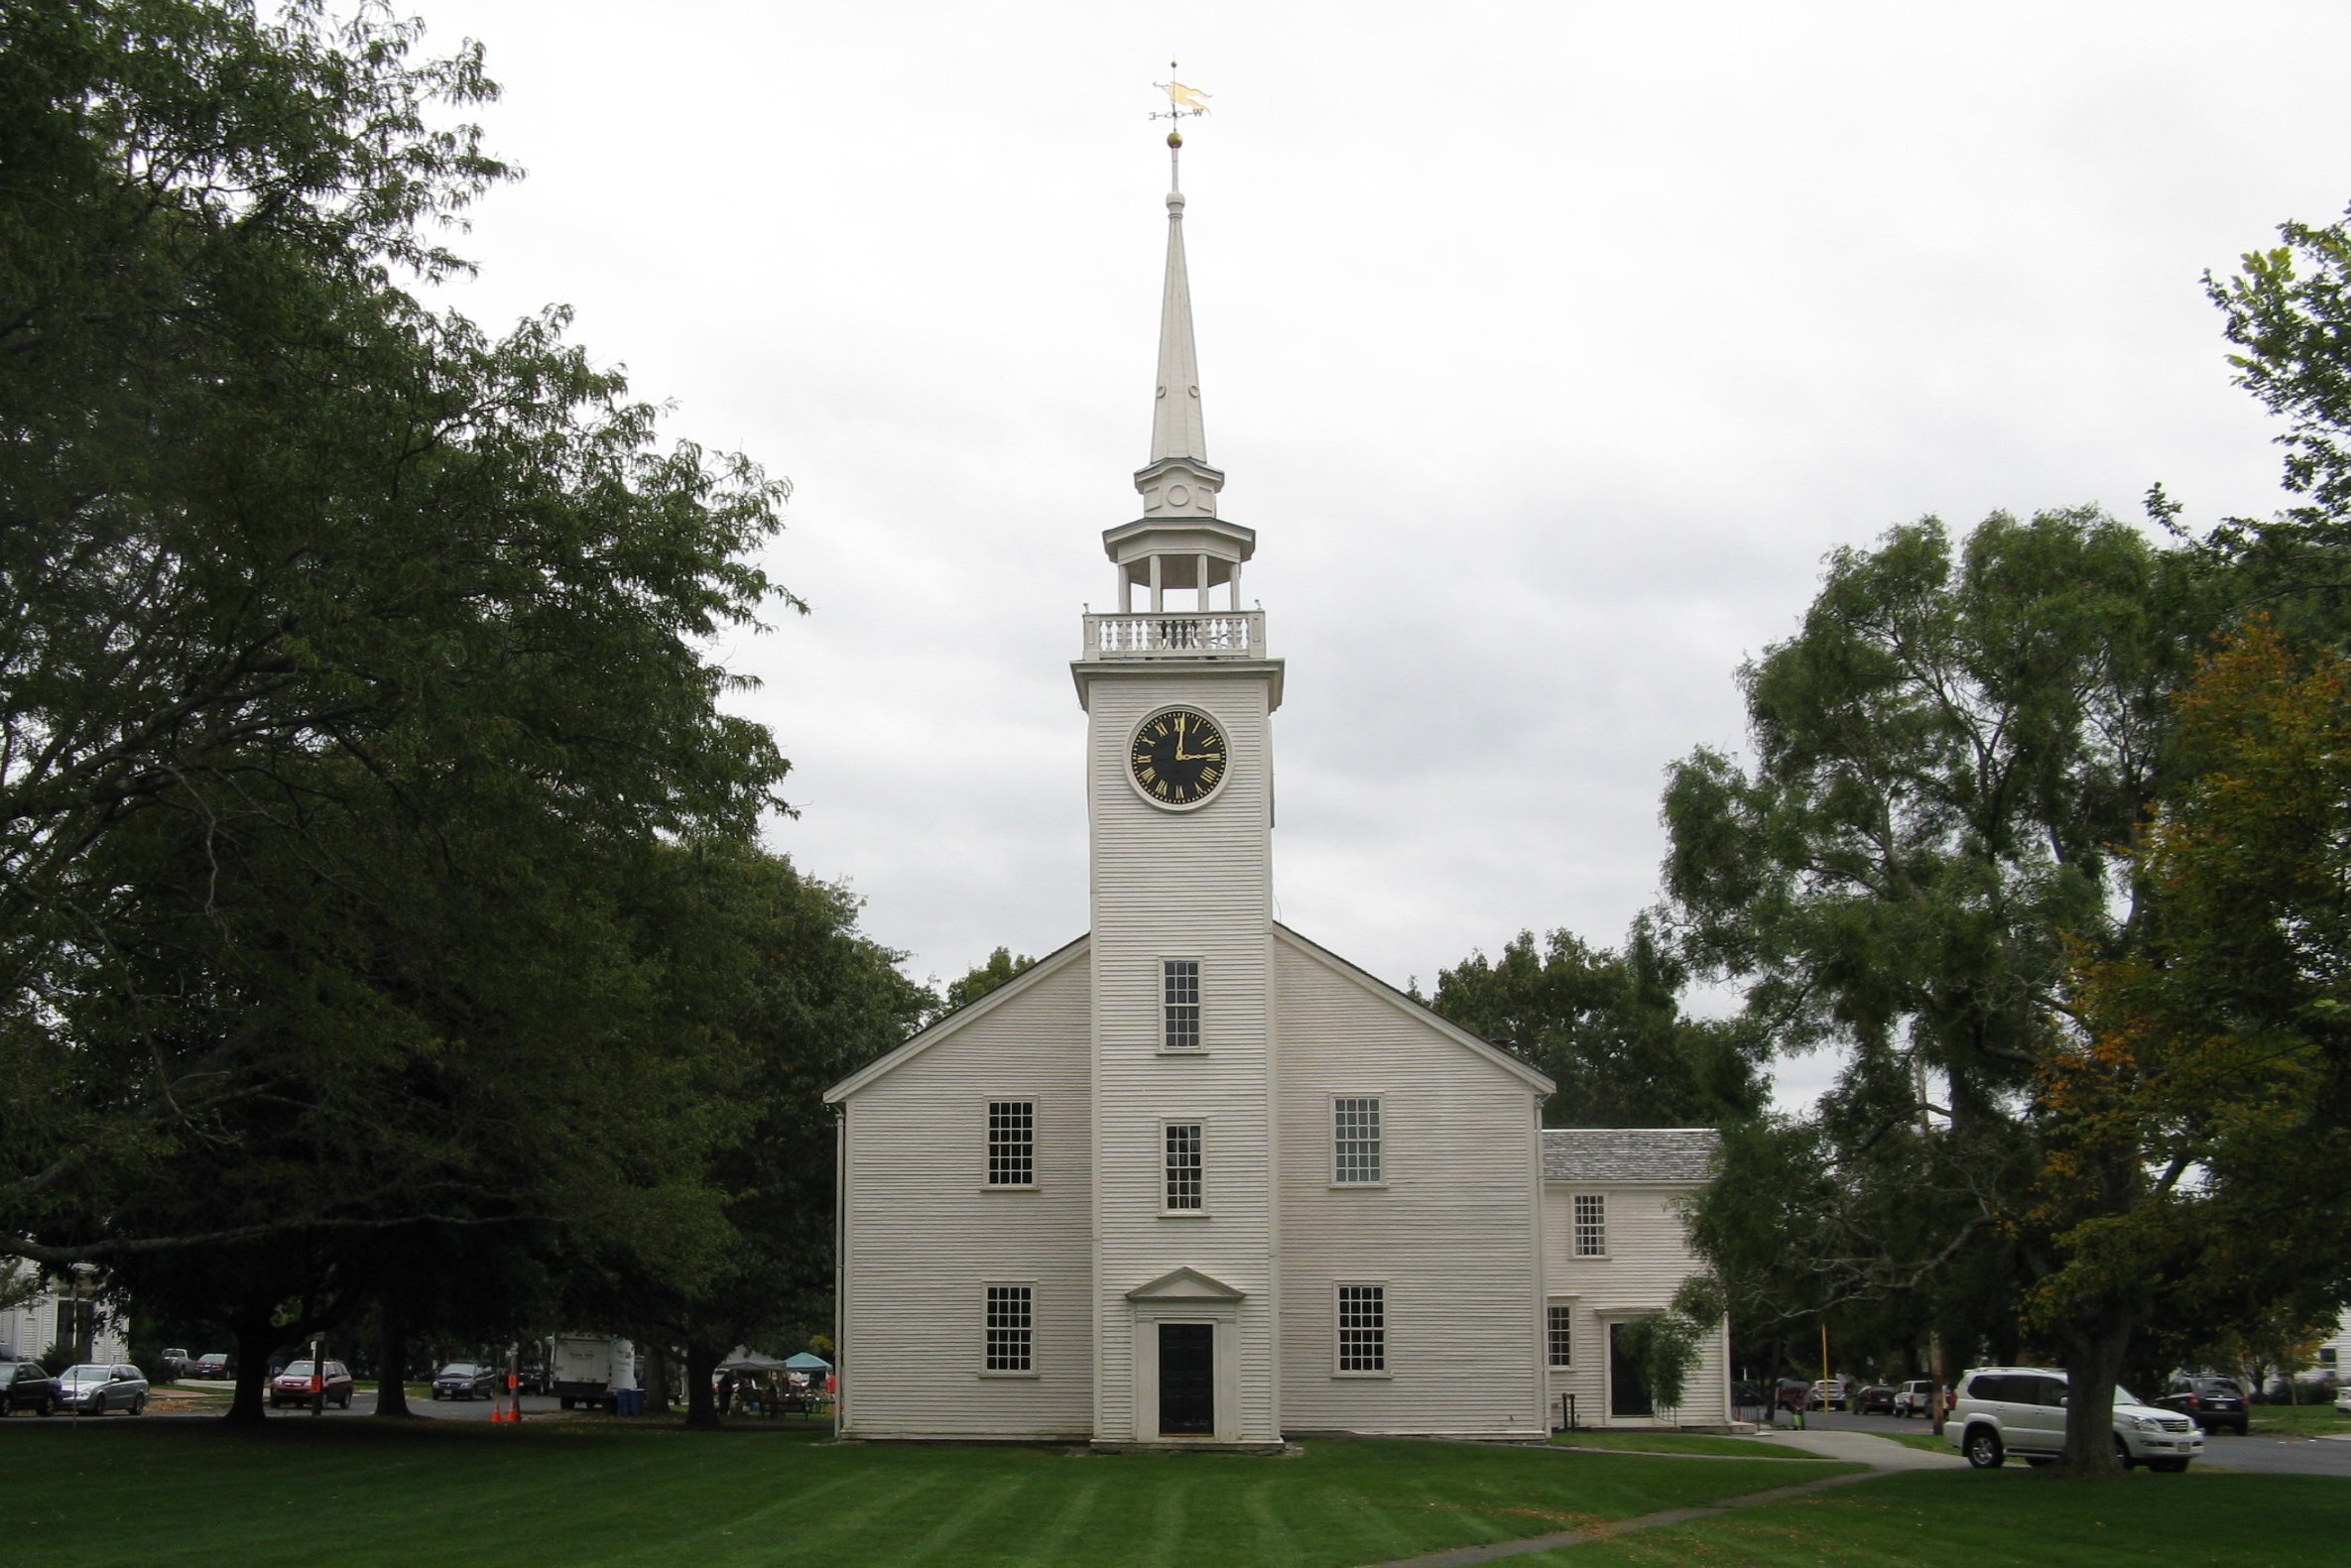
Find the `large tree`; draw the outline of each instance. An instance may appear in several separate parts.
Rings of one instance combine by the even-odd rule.
[[[1751,767],[1703,750],[1674,768],[1666,796],[1668,896],[1689,951],[1703,967],[1745,981],[1748,1017],[1785,1051],[1842,1050],[1841,1084],[1808,1147],[1836,1163],[1818,1186],[1795,1266],[1826,1271],[1815,1294],[1826,1301],[1924,1288],[1981,1292],[1984,1268],[2009,1266],[2015,1295],[2063,1266],[2055,1233],[2028,1225],[2047,1123],[2036,1093],[2040,1071],[2079,1037],[2066,983],[2074,957],[2127,951],[2138,923],[2125,855],[2169,767],[2168,699],[2189,660],[2200,606],[2194,560],[2091,510],[1989,519],[1956,544],[1933,519],[1892,531],[1875,550],[1839,550],[1799,633],[1743,671],[1754,751]],[[2103,1412],[2142,1303],[2109,1296],[2043,1322],[2073,1376],[2076,1406]],[[1762,1196],[1754,1181],[1716,1183],[1709,1206],[1736,1205]],[[2076,1462],[2095,1470],[2113,1465],[2103,1437]],[[1943,1091],[1922,1131],[1919,1083]],[[1925,1223],[1906,1231],[1898,1219],[1906,1204]]]
[[[1478,952],[1438,975],[1432,1010],[1540,1069],[1559,1086],[1543,1113],[1548,1125],[1627,1128],[1710,1125],[1754,1114],[1763,1098],[1751,1032],[1737,1021],[1704,1021],[1685,1018],[1678,1002],[1686,971],[1646,919],[1636,923],[1622,953],[1592,948],[1565,930],[1551,931],[1539,951],[1533,932],[1521,931],[1493,960]]]
[[[590,1250],[581,1256],[595,1266],[572,1280],[571,1305],[588,1320],[616,1323],[684,1352],[689,1424],[715,1424],[709,1375],[731,1347],[797,1348],[831,1326],[837,1168],[834,1118],[821,1101],[824,1088],[904,1041],[935,1003],[935,996],[898,971],[900,956],[857,929],[858,901],[843,888],[803,878],[784,857],[741,846],[709,845],[665,857],[639,900],[646,933],[668,954],[665,1008],[675,1021],[712,1040],[709,1098],[696,1112],[699,1184],[717,1197],[718,1246],[692,1266],[649,1271],[637,1258]]]
[[[623,1216],[667,1180],[656,1139],[592,1144],[600,1120],[659,1115],[689,1068],[650,1012],[619,905],[628,869],[660,840],[748,839],[786,772],[767,732],[721,709],[734,678],[703,651],[781,595],[752,558],[776,530],[785,487],[742,459],[657,443],[654,414],[565,339],[559,310],[495,337],[408,292],[459,268],[438,239],[501,169],[447,113],[491,94],[476,50],[419,63],[416,27],[369,9],[336,28],[308,3],[269,23],[238,0],[85,0],[0,11],[0,1073],[26,1090],[0,1111],[0,1252],[119,1264],[160,1251],[429,1224],[514,1223],[550,1209]]]
[[[2056,1234],[2063,1265],[2038,1282],[2032,1304],[2042,1319],[2062,1322],[2110,1298],[2163,1290],[2174,1321],[2204,1339],[2322,1321],[2351,1290],[2351,1262],[2340,1243],[2339,1198],[2351,1188],[2351,662],[2326,649],[2300,659],[2268,624],[2255,622],[2216,654],[2178,703],[2181,751],[2196,764],[2193,778],[2153,821],[2141,864],[2148,897],[2145,938],[2129,953],[2084,964],[2077,985],[2088,1028],[2044,1065],[2038,1094],[2049,1124],[2035,1220]]]

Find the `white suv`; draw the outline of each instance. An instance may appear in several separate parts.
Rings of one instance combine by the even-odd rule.
[[[1971,1369],[1961,1376],[1946,1430],[1950,1440],[1975,1468],[1997,1468],[2011,1451],[2033,1464],[2046,1464],[2062,1453],[2065,1437],[2067,1375],[2062,1371],[2026,1368]],[[2161,1472],[2182,1472],[2202,1450],[2203,1435],[2190,1416],[2144,1404],[2119,1385],[2114,1392],[2113,1429],[2118,1456],[2126,1469],[2139,1462]]]
[[[1931,1380],[1912,1380],[1903,1384],[1894,1395],[1894,1413],[1898,1416],[1913,1416],[1929,1414],[1932,1405],[1934,1386]]]

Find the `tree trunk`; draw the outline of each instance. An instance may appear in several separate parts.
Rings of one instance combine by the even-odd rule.
[[[2085,1478],[2121,1475],[2124,1466],[2117,1447],[2113,1409],[2115,1394],[2134,1322],[2133,1314],[2119,1307],[2111,1307],[2095,1319],[2083,1318],[2068,1340],[2067,1373],[2066,1442],[2061,1468],[2068,1474]]]
[[[405,1319],[394,1305],[387,1301],[382,1312],[382,1329],[379,1347],[378,1398],[375,1413],[379,1417],[401,1419],[414,1417],[406,1398],[405,1378],[407,1339]]]
[[[649,1405],[667,1411],[673,1404],[674,1381],[671,1357],[665,1349],[649,1346],[640,1359],[644,1374],[642,1379]]]
[[[716,1428],[720,1425],[712,1390],[712,1379],[723,1352],[715,1346],[688,1339],[685,1346],[687,1409],[685,1425],[690,1428]]]
[[[236,1342],[237,1371],[232,1401],[223,1419],[236,1424],[259,1424],[266,1419],[265,1403],[269,1357],[278,1340],[278,1329],[267,1313],[233,1319],[229,1324]]]

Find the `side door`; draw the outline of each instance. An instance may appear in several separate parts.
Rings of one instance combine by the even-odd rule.
[[[2014,1424],[2013,1449],[2038,1455],[2056,1455],[2064,1448],[2068,1384],[2062,1379],[2037,1373],[2018,1380],[2024,1386],[2019,1391],[2021,1398]]]

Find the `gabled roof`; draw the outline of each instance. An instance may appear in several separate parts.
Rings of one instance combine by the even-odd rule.
[[[1517,1057],[1446,1021],[1424,1005],[1278,921],[1272,926],[1278,936],[1375,998],[1523,1080],[1535,1092],[1546,1097],[1557,1087],[1550,1079]]]
[[[1087,951],[1088,936],[1083,935],[1040,959],[1029,969],[977,1000],[927,1026],[904,1044],[832,1086],[823,1096],[825,1104],[836,1104],[866,1084],[899,1068],[1064,967]]]
[[[1710,1129],[1545,1129],[1542,1136],[1545,1180],[1553,1183],[1701,1184],[1711,1179],[1713,1158],[1720,1146],[1719,1134]]]

